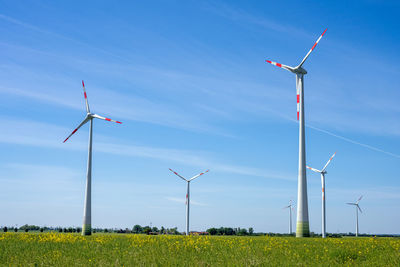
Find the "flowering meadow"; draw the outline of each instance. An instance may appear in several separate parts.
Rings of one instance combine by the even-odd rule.
[[[249,266],[253,265],[272,266],[333,266],[338,265],[373,266],[400,266],[400,238],[307,238],[252,236],[241,237],[231,236],[193,236],[163,235],[156,236],[125,234],[95,234],[86,237],[76,234],[52,233],[0,233],[0,266],[7,266],[171,266]]]

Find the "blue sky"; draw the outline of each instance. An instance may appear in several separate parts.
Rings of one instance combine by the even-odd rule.
[[[256,231],[286,232],[288,228],[288,212],[282,209],[290,199],[297,200],[298,125],[296,121],[296,95],[294,75],[266,63],[268,59],[292,66],[298,64],[326,27],[327,32],[304,66],[308,71],[305,81],[307,164],[320,169],[332,154],[338,151],[327,173],[327,232],[354,232],[354,208],[344,204],[365,195],[360,204],[364,212],[360,217],[360,231],[368,233],[399,233],[400,187],[398,168],[400,161],[400,91],[398,79],[400,72],[398,46],[400,39],[397,2],[361,1],[337,1],[330,3],[317,1],[268,3],[264,1],[161,1],[144,2],[76,1],[61,2],[44,1],[0,1],[0,151],[0,225],[30,224],[60,226],[81,225],[82,221],[87,151],[88,126],[83,126],[66,144],[61,143],[86,115],[80,82],[84,79],[92,112],[122,121],[122,125],[96,120],[94,124],[93,188],[93,226],[98,227],[131,227],[135,224],[185,228],[185,183],[167,170],[171,168],[186,176],[192,176],[206,169],[211,171],[192,183],[191,230],[203,230],[213,226],[254,227]],[[311,231],[321,232],[320,176],[307,172]]]

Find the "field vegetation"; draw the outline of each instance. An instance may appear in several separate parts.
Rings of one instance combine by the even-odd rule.
[[[326,239],[316,238],[273,237],[267,236],[193,236],[171,235],[111,234],[97,233],[87,237],[72,233],[59,233],[55,232],[41,233],[20,233],[9,232],[0,234],[0,265],[9,266],[157,266],[252,266],[256,265],[269,266],[333,266],[337,265],[380,266],[400,266],[400,238],[330,238]]]

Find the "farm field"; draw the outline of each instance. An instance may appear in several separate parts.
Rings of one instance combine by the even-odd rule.
[[[400,238],[333,238],[327,239],[315,238],[299,239],[291,237],[273,237],[263,236],[245,237],[223,236],[181,236],[167,235],[155,236],[124,234],[97,234],[87,237],[76,234],[50,233],[1,233],[0,238],[0,265],[7,266],[142,266],[156,265],[169,266],[185,265],[190,266],[241,266],[256,265],[273,266],[348,265],[371,266],[400,266]]]

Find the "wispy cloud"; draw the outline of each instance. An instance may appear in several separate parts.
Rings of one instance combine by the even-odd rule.
[[[188,112],[186,107],[180,108],[176,105],[152,101],[146,98],[115,93],[109,90],[95,88],[102,96],[95,99],[99,101],[96,106],[99,110],[104,110],[119,119],[140,121],[199,132],[204,132],[233,137],[230,133],[202,118],[217,117],[230,120],[238,119],[243,112],[264,116],[282,114],[282,108],[277,108],[276,100],[285,101],[292,95],[288,92],[254,82],[235,80],[230,82],[222,77],[204,77],[179,71],[175,71],[149,66],[143,66],[123,64],[114,64],[112,69],[117,69],[116,73],[123,73],[127,71],[138,71],[147,77],[156,75],[165,79],[164,84],[168,84],[170,80],[178,80],[186,86],[192,86],[196,84],[202,89],[202,93],[212,99],[212,104],[195,104],[199,109],[204,110],[207,115],[199,116],[195,113]],[[371,135],[379,135],[400,136],[400,128],[396,114],[385,115],[377,113],[367,118],[364,114],[366,107],[362,107],[361,113],[351,114],[351,110],[331,113],[327,112],[323,116],[314,112],[310,117],[310,121],[340,131],[353,131]],[[225,4],[210,4],[209,8],[215,12],[234,20],[242,20],[265,27],[271,30],[301,32],[301,30],[257,17],[244,11]],[[0,93],[11,94],[55,105],[61,105],[68,108],[81,109],[79,102],[49,94],[41,90],[36,91],[1,87]],[[359,145],[372,150],[396,157],[397,154],[383,150],[372,145],[362,143],[348,138],[343,135],[336,134],[321,127],[309,126],[314,129],[353,144]],[[53,33],[0,14],[0,18],[7,21],[44,34],[53,34]],[[395,106],[392,102],[387,105],[364,99],[367,106],[382,110],[386,112],[390,111],[397,113]],[[110,65],[103,63],[84,62],[85,67],[110,73]],[[347,103],[348,106],[360,106]],[[63,36],[54,35],[63,39]],[[388,103],[384,99],[380,100]],[[117,105],[109,103],[119,103]]]
[[[123,143],[112,143],[111,142],[96,142],[95,151],[122,156],[147,158],[177,163],[204,168],[208,168],[218,172],[228,173],[272,179],[291,180],[295,180],[293,175],[286,174],[273,171],[244,166],[227,164],[219,162],[212,153],[203,151],[194,151],[133,145],[129,142]],[[60,149],[85,151],[87,148],[86,142],[80,140],[76,140],[67,145],[62,143],[60,137],[65,135],[69,131],[65,128],[50,124],[31,121],[15,120],[2,118],[2,124],[0,128],[0,142],[3,143]]]
[[[5,14],[0,14],[0,19],[1,19],[8,22],[25,28],[31,31],[47,35],[54,37],[74,43],[100,52],[104,54],[109,55],[123,61],[128,61],[126,57],[120,56],[116,54],[110,52],[110,51],[102,49],[97,46],[93,46],[89,44],[73,38],[69,37],[65,35],[50,31],[47,30],[32,24],[24,22],[9,16],[3,15]]]
[[[63,166],[19,163],[7,163],[2,165],[2,171],[0,174],[0,181],[3,185],[1,189],[2,193],[0,198],[13,199],[17,202],[23,202],[33,204],[34,200],[39,203],[44,195],[56,202],[76,200],[78,199],[77,193],[81,191],[77,184],[80,184],[82,173],[72,169]],[[14,195],[9,195],[10,191]],[[29,199],[25,198],[29,195]]]
[[[91,110],[100,110],[100,115],[107,114],[120,120],[137,121],[155,124],[173,128],[183,129],[190,131],[208,133],[230,137],[234,137],[222,129],[211,124],[203,122],[201,119],[174,106],[164,104],[155,102],[142,97],[117,93],[104,89],[93,87],[88,91],[89,99],[93,99],[90,94],[90,90],[96,91],[96,103],[92,103]],[[31,99],[50,105],[61,106],[72,109],[84,111],[82,98],[73,100],[70,95],[60,94],[58,90],[57,93],[49,91],[45,92],[41,89],[37,91],[6,87],[0,86],[0,93]]]
[[[234,7],[228,4],[219,2],[208,2],[204,3],[205,10],[206,9],[218,15],[234,21],[255,25],[262,28],[274,31],[301,35],[305,36],[309,36],[306,32],[302,30],[291,25],[284,24],[271,19],[266,19],[265,17],[257,16],[253,14],[249,13],[242,9]]]
[[[346,198],[348,202],[355,201],[357,200],[359,196],[363,195],[363,202],[371,200],[377,201],[378,200],[393,200],[400,199],[400,195],[399,193],[400,188],[395,186],[387,187],[381,186],[367,187],[362,187],[352,189],[336,188],[331,188],[332,195],[340,196],[341,200],[342,199]]]

